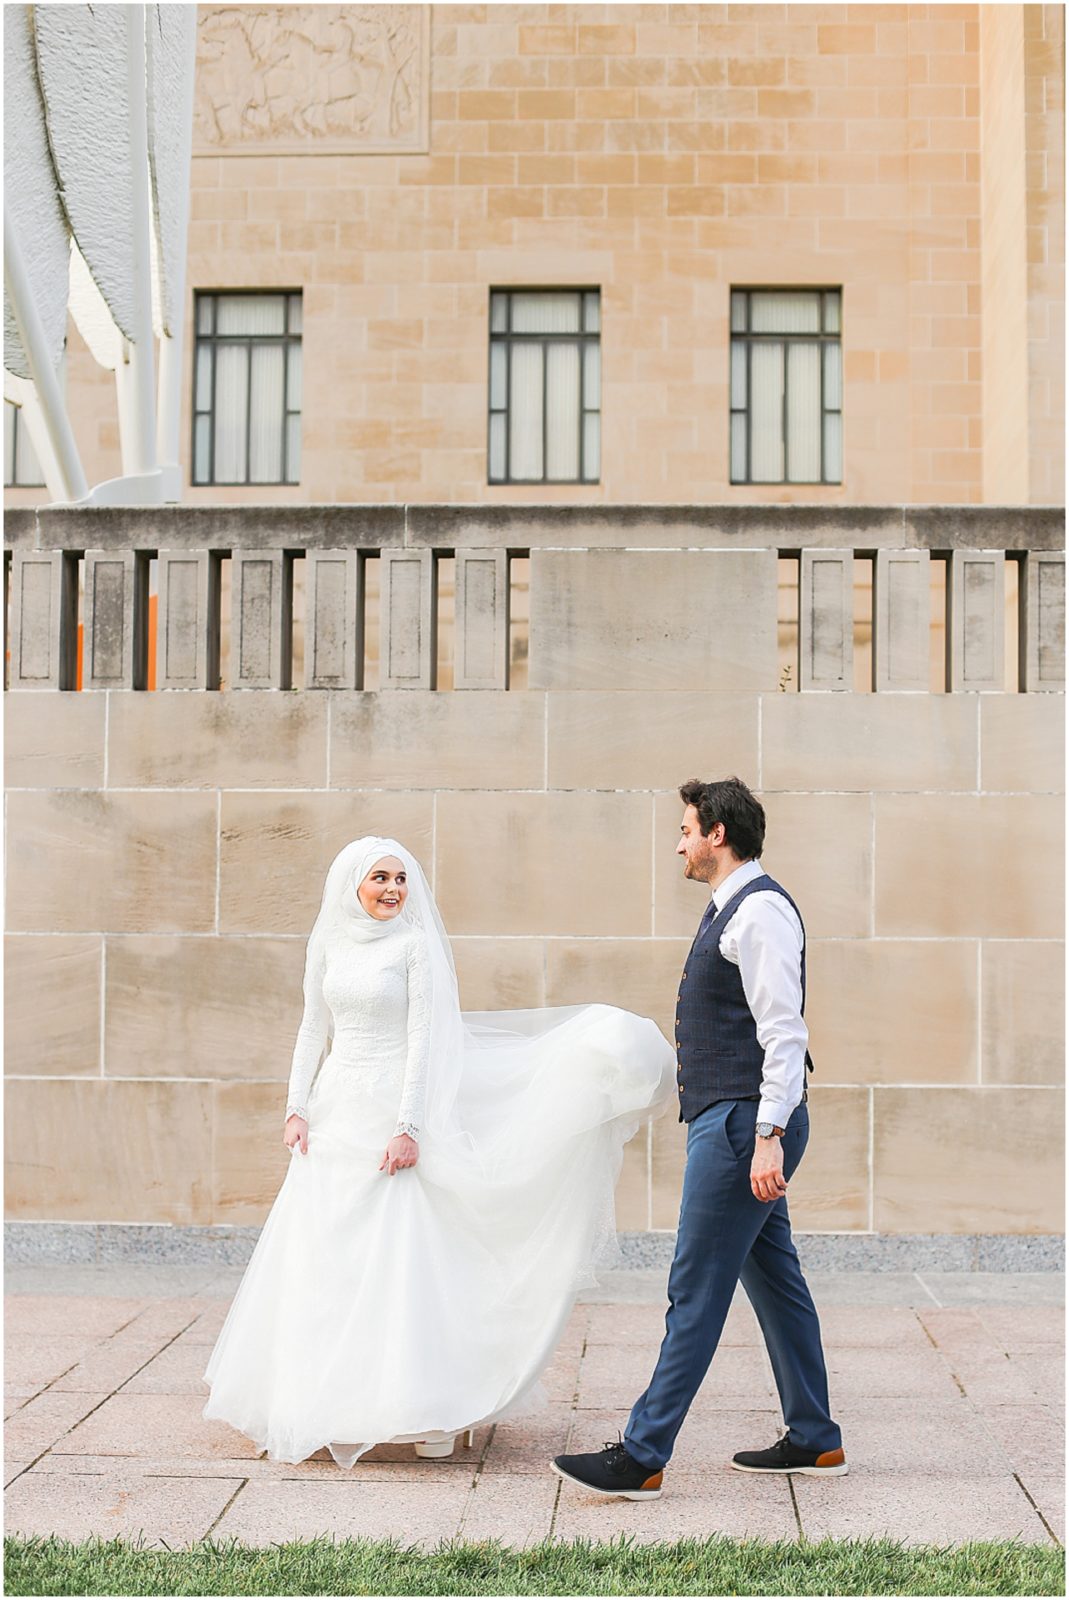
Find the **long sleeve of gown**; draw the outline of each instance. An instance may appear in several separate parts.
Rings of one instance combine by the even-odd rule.
[[[306,964],[304,980],[304,1009],[294,1048],[287,1092],[286,1118],[296,1113],[307,1120],[309,1092],[328,1039],[330,1024],[330,1011],[323,992],[324,962],[321,957],[310,956]]]
[[[407,953],[408,987],[407,1059],[395,1135],[406,1134],[418,1140],[424,1120],[430,1037],[430,975],[428,958],[421,940],[414,940]]]

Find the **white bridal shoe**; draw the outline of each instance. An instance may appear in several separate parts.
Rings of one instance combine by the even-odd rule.
[[[452,1455],[457,1435],[452,1435],[438,1441],[418,1441],[414,1443],[414,1450],[417,1457],[432,1459],[445,1459]],[[474,1432],[472,1428],[464,1433],[464,1444],[469,1447],[473,1444]]]

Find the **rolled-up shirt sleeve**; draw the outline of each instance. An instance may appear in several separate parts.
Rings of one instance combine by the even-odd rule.
[[[754,1017],[758,1040],[765,1054],[757,1121],[766,1121],[785,1128],[804,1091],[808,1032],[802,1013],[801,958],[804,938],[800,922],[789,902],[777,892],[757,892],[746,898],[722,935],[720,953],[739,967],[746,1000]]]

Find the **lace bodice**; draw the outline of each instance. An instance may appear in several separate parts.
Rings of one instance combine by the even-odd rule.
[[[400,1094],[396,1131],[417,1138],[423,1123],[430,1030],[429,968],[420,932],[406,929],[377,942],[349,945],[320,959],[310,957],[304,979],[304,1011],[295,1045],[287,1095],[286,1116],[296,1113],[306,1118],[310,1088],[331,1033],[331,1055],[349,1070],[395,1080]]]

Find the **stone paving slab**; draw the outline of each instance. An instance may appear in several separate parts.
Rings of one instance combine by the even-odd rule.
[[[548,1459],[564,1450],[595,1449],[624,1430],[631,1402],[648,1380],[664,1332],[663,1272],[637,1273],[616,1301],[587,1296],[577,1307],[545,1376],[543,1408],[477,1432],[475,1442],[445,1462],[416,1460],[409,1446],[379,1446],[346,1472],[323,1451],[300,1465],[271,1462],[238,1432],[203,1418],[203,1370],[241,1271],[194,1279],[187,1269],[123,1268],[17,1268],[22,1294],[7,1283],[5,1475],[9,1530],[77,1536],[118,1532],[176,1546],[210,1534],[256,1544],[316,1534],[391,1536],[430,1547],[440,1539],[500,1537],[519,1546],[548,1536],[607,1538],[626,1531],[645,1541],[719,1532],[775,1538],[889,1533],[914,1542],[953,1542],[980,1537],[1063,1538],[1063,1313],[1050,1283],[1029,1297],[1033,1274],[942,1275],[860,1273],[840,1274],[831,1287],[810,1273],[822,1319],[834,1410],[843,1427],[851,1471],[845,1479],[784,1481],[732,1472],[732,1452],[773,1442],[781,1427],[770,1367],[752,1311],[742,1296],[731,1308],[722,1344],[678,1441],[661,1500],[639,1504],[595,1498],[549,1473]]]

